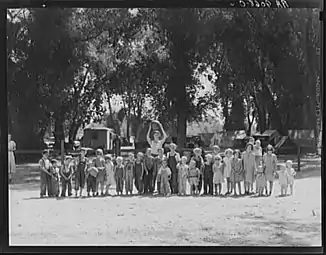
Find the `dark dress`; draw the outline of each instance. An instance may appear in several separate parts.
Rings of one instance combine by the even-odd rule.
[[[79,188],[83,189],[85,185],[85,169],[87,160],[86,157],[84,158],[80,158],[80,160],[79,160],[75,174],[75,189],[76,191],[80,189]]]
[[[142,162],[139,163],[135,162],[134,169],[134,174],[135,178],[134,183],[135,181],[135,186],[138,192],[141,193],[143,192],[143,186],[142,175],[144,170],[143,167],[144,167]]]
[[[198,158],[194,156],[193,159],[195,160],[196,164],[196,168],[198,168],[199,169],[201,174],[200,175],[198,182],[198,184],[197,188],[199,193],[201,192],[203,179],[203,161],[204,163],[202,156],[198,157]]]
[[[114,139],[113,142],[114,151],[115,157],[121,156],[121,141],[120,137],[118,137]]]
[[[204,194],[207,194],[207,188],[208,190],[208,194],[213,195],[213,172],[212,168],[213,164],[211,162],[209,165],[205,164],[204,167]]]
[[[177,163],[176,154],[173,155],[173,156],[169,154],[168,159],[168,167],[170,168],[171,172],[171,177],[170,182],[171,190],[172,194],[177,194],[178,192],[178,176]]]
[[[124,172],[124,166],[119,166],[121,167],[115,166],[115,174],[114,172],[115,176],[116,186],[116,191],[117,193],[120,192],[122,193],[123,191],[124,182],[123,178]]]
[[[154,159],[151,155],[150,157],[146,156],[145,155],[144,162],[144,168],[147,169],[148,173],[147,173],[144,171],[143,179],[144,183],[144,193],[153,193],[154,189],[153,184],[153,177],[154,163]]]

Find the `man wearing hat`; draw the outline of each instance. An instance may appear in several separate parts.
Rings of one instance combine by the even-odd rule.
[[[43,198],[46,194],[46,190],[49,197],[52,195],[51,188],[51,178],[50,171],[51,163],[49,159],[49,150],[43,150],[42,154],[42,158],[40,159],[38,163],[40,167],[41,172],[40,175],[40,182],[41,180],[40,187],[40,197]]]

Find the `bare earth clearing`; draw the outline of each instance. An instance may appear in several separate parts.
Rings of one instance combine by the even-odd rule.
[[[10,245],[131,245],[210,245],[235,246],[239,245],[272,246],[321,246],[321,194],[320,160],[308,160],[306,165],[297,176],[295,184],[295,192],[293,196],[279,198],[280,189],[276,181],[274,193],[271,197],[262,198],[244,197],[237,198],[233,197],[224,198],[214,197],[179,197],[175,196],[167,198],[151,197],[124,197],[89,198],[79,199],[72,198],[60,199],[39,199],[38,173],[35,164],[31,164],[18,166],[15,182],[10,188],[9,207],[10,212],[9,217]]]

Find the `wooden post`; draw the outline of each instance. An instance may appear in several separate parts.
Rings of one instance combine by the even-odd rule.
[[[61,140],[61,163],[63,166],[64,162],[64,155],[65,157],[64,152],[64,140]]]
[[[300,165],[301,165],[300,161],[301,147],[299,146],[297,147],[298,151],[297,149],[297,155],[298,169],[297,171],[300,172]]]

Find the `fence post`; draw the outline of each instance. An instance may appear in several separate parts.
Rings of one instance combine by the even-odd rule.
[[[300,165],[301,165],[300,161],[301,147],[300,146],[296,147],[298,148],[297,153],[297,158],[298,166],[298,170],[296,171],[300,172]]]

